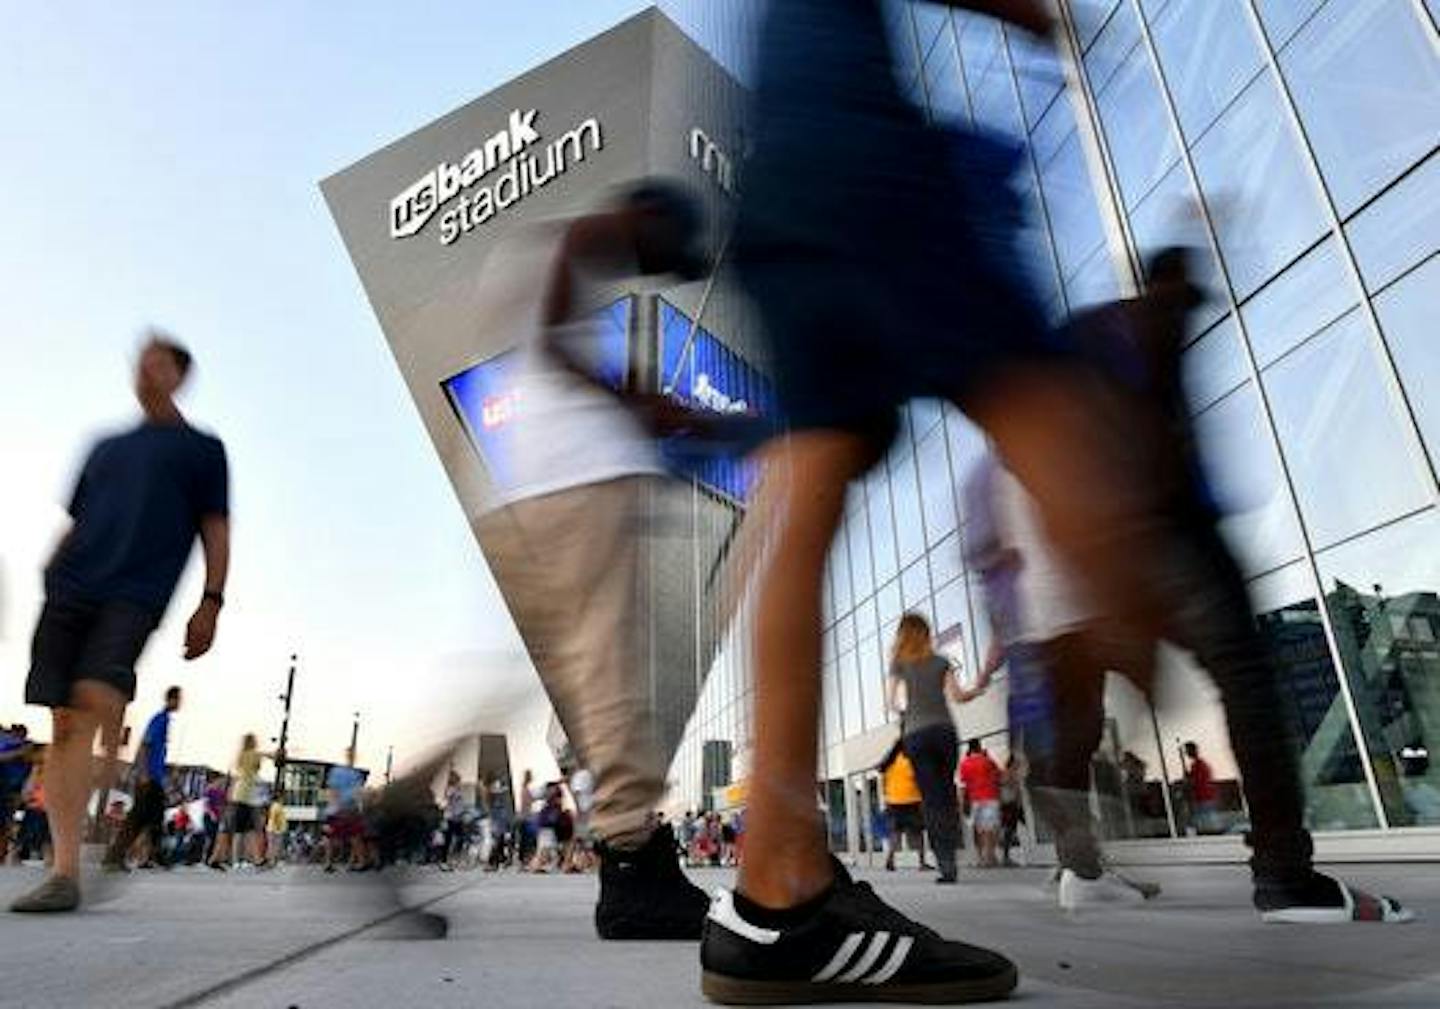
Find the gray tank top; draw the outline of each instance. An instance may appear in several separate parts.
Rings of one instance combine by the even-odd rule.
[[[944,694],[944,678],[949,674],[950,662],[942,656],[934,655],[918,662],[894,662],[890,671],[904,683],[906,690],[906,708],[902,717],[902,732],[907,735],[939,725],[954,727]]]

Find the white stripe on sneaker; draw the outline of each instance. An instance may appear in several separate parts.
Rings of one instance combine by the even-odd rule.
[[[850,983],[858,980],[869,971],[880,958],[892,935],[887,930],[875,933],[863,954],[853,966],[834,980],[840,983]]]
[[[777,942],[781,935],[779,931],[759,927],[752,924],[742,918],[734,906],[733,895],[729,890],[718,889],[713,896],[708,917],[714,923],[752,942],[764,945],[772,945]]]
[[[813,976],[812,981],[818,983],[830,981],[838,972],[844,968],[865,938],[865,934],[857,932],[850,934],[841,945],[832,959],[826,966]]]
[[[914,942],[913,937],[901,937],[896,944],[890,957],[879,970],[863,980],[864,984],[878,985],[888,981],[902,966]]]

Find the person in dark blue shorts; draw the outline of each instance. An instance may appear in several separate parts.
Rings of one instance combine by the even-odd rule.
[[[190,661],[207,653],[214,639],[229,561],[228,470],[222,441],[189,425],[173,400],[191,370],[191,353],[167,337],[152,333],[140,352],[134,389],[144,416],[139,426],[100,441],[85,460],[69,508],[73,522],[45,572],[46,599],[34,635],[25,701],[53,709],[53,737],[47,765],[47,804],[54,836],[54,871],[45,882],[10,905],[15,912],[69,911],[79,905],[79,838],[92,779],[91,756],[97,732],[112,767],[125,708],[135,695],[135,664],[167,608],[198,535],[203,544],[205,561],[204,592],[187,626],[184,655]]]
[[[1063,397],[1064,382],[1034,378],[1065,367],[1066,352],[1054,342],[1017,250],[1021,203],[1008,182],[1022,151],[1006,141],[976,132],[933,127],[901,93],[892,63],[881,0],[771,0],[759,50],[751,149],[732,246],[735,275],[758,314],[774,371],[784,430],[760,451],[764,475],[747,520],[765,525],[768,559],[757,589],[754,753],[748,807],[747,855],[736,890],[715,900],[702,944],[702,990],[712,999],[730,1003],[852,1001],[960,1002],[1004,997],[1017,983],[1016,967],[1001,954],[941,938],[883,903],[827,855],[814,817],[821,638],[820,590],[827,553],[843,515],[847,486],[883,456],[898,431],[898,411],[912,398],[935,397],[957,404],[998,438],[1012,388],[1036,411],[1038,390]],[[1045,6],[1033,0],[953,0],[1043,34],[1053,27]],[[1030,422],[1015,434],[1047,433],[1048,426]]]

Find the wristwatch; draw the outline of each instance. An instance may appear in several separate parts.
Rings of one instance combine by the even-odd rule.
[[[205,601],[213,601],[218,607],[223,608],[225,601],[223,593],[219,591],[207,590],[203,594],[202,599]]]

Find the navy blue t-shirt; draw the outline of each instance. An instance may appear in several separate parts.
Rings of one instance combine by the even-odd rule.
[[[75,525],[45,576],[48,597],[94,602],[123,601],[153,609],[158,615],[166,608],[192,548],[203,517],[228,514],[228,467],[222,441],[184,424],[142,424],[131,431],[101,440],[92,450],[80,474],[69,509]]]

